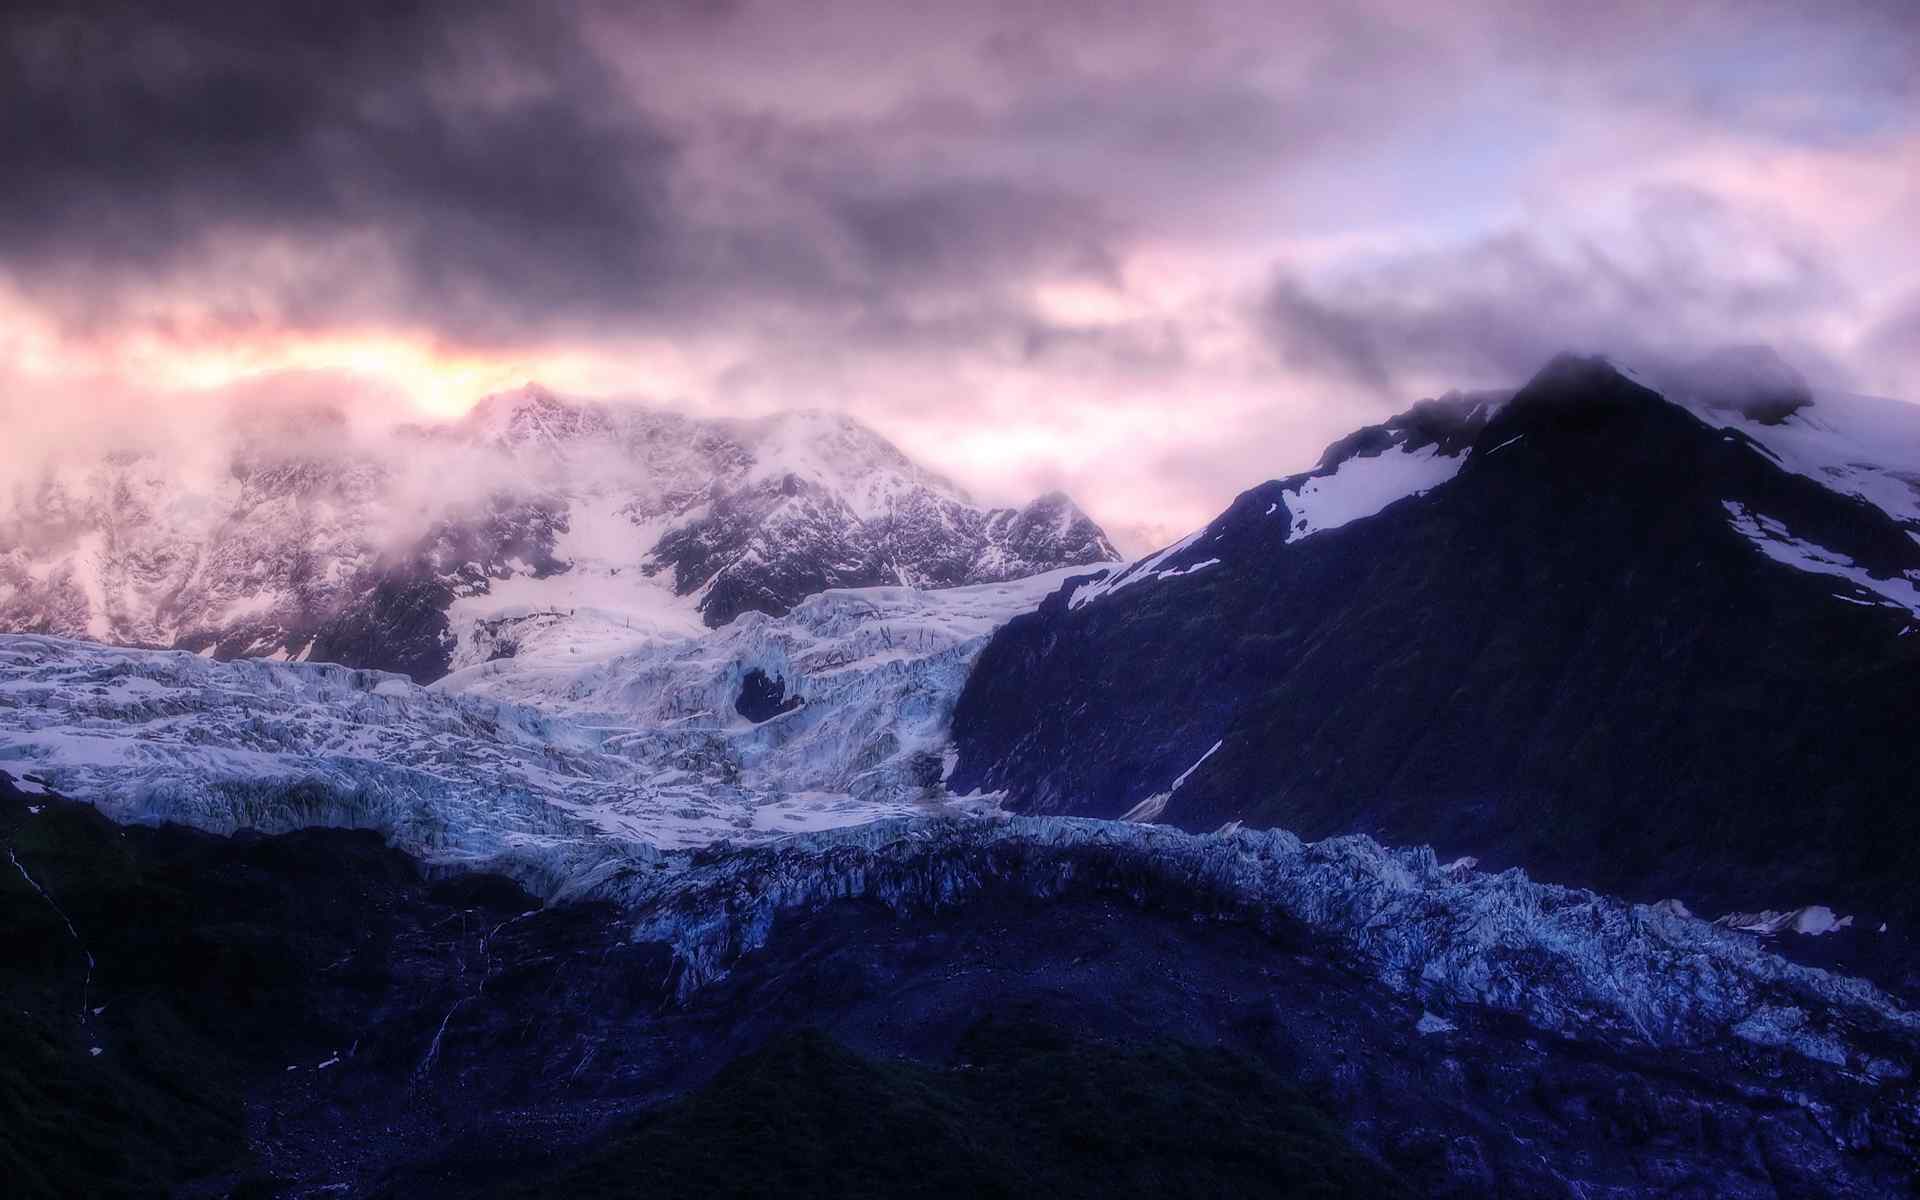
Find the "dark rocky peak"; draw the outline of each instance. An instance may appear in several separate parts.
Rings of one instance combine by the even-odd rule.
[[[1428,445],[1437,445],[1442,455],[1453,455],[1469,446],[1489,419],[1511,398],[1511,393],[1504,391],[1450,391],[1442,396],[1418,401],[1407,411],[1388,420],[1385,427],[1396,433],[1404,433],[1403,449],[1416,450]]]
[[[1105,594],[1156,578],[1179,579],[1241,557],[1262,558],[1274,554],[1299,537],[1359,519],[1446,482],[1511,396],[1500,391],[1454,392],[1421,401],[1380,423],[1363,427],[1329,445],[1312,469],[1262,483],[1241,493],[1222,514],[1196,533],[1079,588],[1090,581],[1077,579],[1065,589],[1076,608]],[[1357,483],[1341,474],[1343,470],[1367,476],[1376,467],[1378,473]],[[1369,463],[1391,454],[1397,461]]]
[[[1411,453],[1434,445],[1441,456],[1454,457],[1470,446],[1491,417],[1509,398],[1509,393],[1499,391],[1449,392],[1440,397],[1418,400],[1409,409],[1375,425],[1366,426],[1331,443],[1308,475],[1332,472],[1351,458],[1375,456],[1395,447]]]
[[[1471,473],[1523,443],[1533,451],[1548,451],[1566,478],[1572,472],[1597,482],[1616,478],[1626,462],[1673,462],[1690,457],[1718,435],[1694,413],[1603,358],[1564,353],[1555,357],[1491,416],[1473,438],[1472,453],[1464,470]]]
[[[1006,791],[1009,810],[1140,818],[1209,829],[1237,819],[1326,835],[1362,829],[1631,892],[1748,908],[1759,890],[1780,910],[1814,902],[1911,909],[1911,815],[1889,799],[1910,793],[1914,764],[1911,670],[1920,646],[1920,547],[1886,511],[1789,467],[1741,428],[1719,428],[1598,359],[1560,356],[1491,416],[1459,458],[1404,454],[1385,425],[1335,466],[1254,487],[1202,531],[1103,579],[1077,579],[1037,612],[1012,619],[981,654],[956,707],[954,790]]]
[[[1563,351],[1547,363],[1516,393],[1509,409],[1514,412],[1536,409],[1587,410],[1616,409],[1642,409],[1663,400],[1659,393],[1634,380],[1603,356],[1585,356]]]
[[[1036,562],[1051,555],[1063,561],[1089,561],[1116,560],[1120,557],[1100,527],[1066,493],[1057,490],[1044,494],[1020,509],[995,509],[988,514],[988,539]]]

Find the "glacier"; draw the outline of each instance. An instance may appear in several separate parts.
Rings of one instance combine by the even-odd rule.
[[[604,875],[672,848],[758,840],[927,811],[944,805],[991,806],[991,797],[952,801],[938,787],[947,721],[972,659],[998,625],[1061,586],[1071,568],[1012,582],[941,590],[889,587],[825,591],[779,619],[752,612],[702,638],[658,635],[627,644],[624,651],[582,663],[577,630],[564,621],[528,637],[517,656],[467,667],[426,688],[391,673],[328,664],[209,659],[180,651],[133,650],[39,635],[0,635],[0,769],[96,805],[118,821],[174,821],[217,833],[324,826],[371,829],[436,867],[500,869],[548,899],[591,892]],[[743,679],[754,669],[782,679],[803,704],[757,726],[733,708]]]
[[[902,917],[1008,895],[1044,902],[1087,890],[1124,894],[1134,903],[1198,920],[1248,924],[1266,931],[1299,926],[1332,944],[1341,962],[1440,1015],[1481,1009],[1521,1018],[1536,1029],[1583,1040],[1602,1038],[1658,1047],[1690,1047],[1736,1040],[1777,1048],[1878,1081],[1906,1081],[1920,1036],[1920,1016],[1865,981],[1791,963],[1746,937],[1659,905],[1632,904],[1584,890],[1533,881],[1519,868],[1493,873],[1440,865],[1430,848],[1390,849],[1361,834],[1307,843],[1286,831],[1229,829],[1207,834],[1097,819],[998,815],[986,818],[916,817],[809,834],[725,854],[680,851],[655,866],[607,879],[603,889],[638,914],[633,939],[671,947],[682,1001],[727,976],[731,964],[777,938],[782,922],[848,899],[878,902]]]
[[[1440,865],[1430,848],[1390,849],[1361,834],[1308,843],[1285,831],[1230,827],[1203,835],[1150,824],[1004,814],[989,797],[949,798],[939,785],[948,714],[973,656],[998,624],[1067,584],[1064,571],[1013,583],[928,592],[904,587],[823,592],[780,619],[753,613],[703,640],[663,639],[585,666],[549,651],[474,666],[424,688],[397,675],[319,664],[211,660],[182,652],[129,650],[36,635],[0,635],[0,769],[131,822],[177,821],[214,832],[332,826],[373,829],[437,870],[498,869],[547,900],[610,900],[626,911],[630,940],[669,947],[684,1002],[776,937],[787,920],[844,900],[876,901],[902,917],[1011,894],[1041,903],[1091,888],[1196,919],[1305,931],[1332,944],[1343,962],[1450,1023],[1472,1009],[1510,1014],[1545,1032],[1667,1046],[1752,1042],[1883,1082],[1907,1079],[1920,1018],[1867,982],[1788,962],[1751,935],[1690,916],[1679,904],[1643,905],[1459,863]],[[733,696],[750,670],[781,676],[804,703],[757,725],[733,711]]]

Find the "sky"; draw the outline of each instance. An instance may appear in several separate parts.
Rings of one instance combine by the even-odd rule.
[[[1307,467],[1334,437],[1449,389],[1516,385],[1560,348],[1627,358],[1686,357],[1728,342],[1768,342],[1819,386],[1920,398],[1920,6],[1903,0],[1276,2],[823,3],[816,0],[532,4],[405,0],[376,4],[13,2],[0,17],[0,417],[15,459],[131,427],[165,424],[210,396],[265,406],[337,395],[395,418],[458,414],[484,394],[527,382],[722,415],[805,407],[848,411],[993,503],[1064,487],[1133,552],[1202,524],[1248,485]]]

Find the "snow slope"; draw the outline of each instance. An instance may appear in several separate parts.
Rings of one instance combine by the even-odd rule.
[[[1468,462],[1476,434],[1511,400],[1511,392],[1448,393],[1422,402],[1380,424],[1361,428],[1329,447],[1313,469],[1277,480],[1240,497],[1234,509],[1253,502],[1247,515],[1259,521],[1283,521],[1289,544],[1378,515],[1396,503],[1426,494],[1452,480]],[[1158,551],[1120,567],[1103,570],[1075,589],[1068,606],[1077,609],[1146,581],[1190,576],[1221,564],[1208,548],[1218,537],[1211,524]]]
[[[1299,540],[1376,514],[1394,502],[1423,493],[1451,479],[1460,469],[1469,453],[1464,450],[1453,456],[1442,454],[1438,446],[1430,445],[1411,451],[1399,445],[1373,456],[1356,456],[1341,462],[1333,472],[1324,476],[1309,476],[1284,494],[1293,519],[1289,540]]]
[[[1814,392],[1811,402],[1778,422],[1765,423],[1732,411],[1690,405],[1699,416],[1717,426],[1735,429],[1759,442],[1781,466],[1845,494],[1855,496],[1884,510],[1920,540],[1920,406],[1896,400],[1843,393]]]

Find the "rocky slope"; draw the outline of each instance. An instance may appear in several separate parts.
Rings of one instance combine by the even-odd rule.
[[[1151,819],[1204,830],[1232,821],[1291,828],[1311,837],[1358,830],[1624,892],[1720,910],[1847,904],[1913,917],[1920,816],[1908,801],[1920,769],[1914,684],[1920,661],[1920,557],[1907,488],[1873,458],[1833,459],[1834,448],[1861,442],[1817,402],[1796,412],[1708,421],[1598,361],[1565,358],[1504,403],[1432,404],[1341,444],[1314,472],[1254,487],[1205,530],[1126,569],[1091,574],[1007,625],[983,652],[956,710],[957,787],[1006,791],[1016,810]],[[1879,463],[1901,444],[1882,438]]]
[[[486,399],[461,421],[370,438],[325,406],[236,415],[227,426],[182,445],[61,461],[0,502],[0,629],[202,651],[218,657],[269,656],[396,670],[425,683],[455,666],[511,650],[482,623],[589,610],[631,632],[688,635],[752,611],[778,615],[823,589],[891,584],[942,587],[1000,581],[1117,557],[1100,528],[1058,493],[1019,509],[986,509],[851,418],[802,412],[755,421],[699,420],[668,412],[562,398],[532,387]]]

